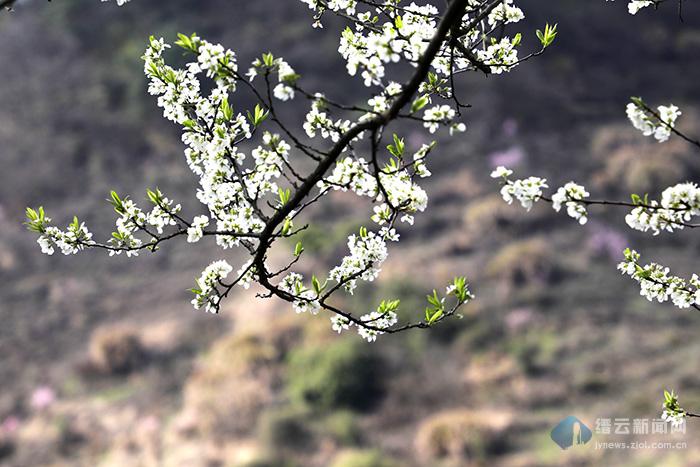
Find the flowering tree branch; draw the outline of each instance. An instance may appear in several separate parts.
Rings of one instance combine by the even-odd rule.
[[[457,120],[465,106],[458,97],[455,77],[468,71],[497,75],[542,54],[557,37],[556,24],[535,32],[541,48],[520,57],[522,34],[504,35],[507,27],[524,19],[524,12],[510,0],[447,0],[442,11],[431,3],[402,5],[400,0],[300,0],[313,11],[314,27],[321,27],[324,15],[331,12],[349,23],[341,35],[339,51],[351,76],[359,74],[371,94],[365,107],[332,101],[322,93],[305,91],[295,70],[284,60],[267,52],[253,62],[247,73],[240,73],[236,53],[194,35],[181,35],[175,44],[195,58],[182,69],[171,68],[163,55],[170,46],[161,39],[151,38],[144,58],[150,93],[156,97],[165,117],[181,126],[187,164],[200,181],[197,197],[208,211],[190,219],[181,214],[181,207],[157,189],[146,191],[152,208],[146,213],[131,199],[112,192],[109,200],[118,216],[112,238],[103,243],[95,241],[86,226],[76,217],[64,230],[54,226],[42,207],[27,210],[27,227],[37,234],[41,251],[52,255],[56,249],[67,255],[94,248],[134,257],[142,250],[157,251],[162,243],[184,236],[190,244],[211,236],[223,250],[240,246],[251,256],[231,278],[233,267],[224,259],[207,265],[192,290],[194,307],[217,313],[221,303],[238,286],[245,288],[256,282],[261,288],[260,297],[277,297],[291,304],[296,312],[330,312],[333,331],[342,332],[354,326],[368,342],[383,334],[428,327],[453,316],[474,297],[465,278],[457,276],[441,295],[435,289],[427,298],[424,318],[398,323],[399,299],[383,299],[375,310],[360,315],[343,309],[332,300],[341,290],[352,294],[360,282],[376,280],[388,255],[388,242],[399,241],[398,225],[412,225],[416,213],[426,210],[428,197],[417,181],[431,175],[426,162],[436,143],[424,144],[409,158],[403,137],[393,132],[385,153],[382,142],[390,125],[399,120],[422,125],[431,135],[444,128],[451,135],[465,131],[467,125]],[[630,208],[625,219],[630,228],[655,234],[700,226],[689,221],[700,214],[700,189],[696,183],[681,183],[664,189],[658,201],[632,193],[631,202],[590,199],[585,187],[572,181],[546,196],[546,178],[511,179],[512,171],[500,166],[490,175],[503,183],[501,194],[508,204],[516,200],[528,211],[540,199],[585,225],[590,205]],[[335,190],[350,191],[372,203],[374,229],[363,226],[348,238],[349,254],[325,276],[306,278],[295,270],[304,253],[303,243],[297,240],[290,258],[276,268],[268,264],[271,247],[281,239],[292,239],[310,224],[294,225],[309,209]],[[639,283],[641,294],[650,300],[671,301],[678,307],[700,309],[700,278],[695,274],[688,280],[670,274],[669,269],[656,263],[639,264],[640,254],[628,248],[618,269]],[[640,98],[633,98],[626,110],[629,120],[644,134],[664,143],[674,134],[700,149],[700,142],[674,128],[681,111],[674,105],[651,108]],[[299,94],[312,105],[302,125],[305,135],[283,121],[276,105],[294,99]],[[681,408],[674,392],[664,392],[663,418],[675,424],[695,415]],[[228,98],[242,86],[258,101],[254,109],[244,112],[234,109]],[[391,65],[403,61],[414,68],[405,84],[389,79]],[[657,7],[668,0],[629,0],[628,9],[632,15],[647,7]],[[258,136],[261,142],[247,155],[242,147]],[[206,95],[199,78],[203,75],[212,82]],[[0,0],[0,8],[11,9],[15,0]],[[682,1],[678,0],[679,16],[682,21]],[[253,81],[260,75],[261,88]],[[115,0],[121,6],[130,0]]]
[[[453,316],[473,298],[465,278],[457,276],[441,295],[435,290],[428,296],[424,317],[398,323],[399,299],[385,299],[370,313],[354,313],[341,309],[333,299],[341,290],[352,294],[359,282],[376,280],[388,255],[388,243],[399,241],[399,224],[412,225],[415,214],[426,209],[428,197],[417,181],[431,175],[426,162],[436,143],[425,144],[410,157],[403,138],[392,132],[389,145],[382,144],[390,125],[399,120],[421,124],[431,135],[444,127],[452,135],[466,130],[465,124],[456,120],[464,106],[456,97],[455,75],[469,71],[507,72],[521,62],[542,53],[555,40],[556,26],[537,31],[541,49],[518,59],[521,33],[500,38],[503,27],[522,20],[525,14],[509,0],[450,0],[442,11],[430,4],[423,5],[347,0],[302,0],[313,12],[316,27],[328,11],[345,19],[351,25],[342,32],[339,49],[350,75],[360,74],[366,87],[373,91],[365,106],[348,105],[304,89],[299,76],[286,61],[267,52],[253,62],[247,73],[240,72],[236,53],[193,35],[180,35],[176,44],[195,59],[179,70],[167,65],[165,53],[170,46],[161,39],[152,38],[144,56],[150,94],[156,96],[166,118],[182,126],[188,166],[201,179],[197,197],[209,211],[190,220],[181,213],[181,207],[158,190],[147,190],[152,209],[144,212],[135,202],[112,191],[110,202],[119,217],[110,241],[100,244],[77,218],[64,230],[54,227],[42,208],[27,210],[28,228],[37,233],[43,252],[73,254],[88,248],[106,249],[110,255],[136,255],[143,250],[157,251],[162,243],[183,236],[191,243],[210,236],[224,249],[240,246],[251,256],[233,275],[233,267],[225,260],[214,261],[202,272],[193,291],[193,306],[215,312],[236,286],[247,288],[254,282],[262,288],[261,297],[277,297],[292,304],[296,312],[331,312],[332,328],[340,333],[352,326],[369,342],[381,334],[428,327]],[[268,264],[271,247],[281,239],[291,239],[309,225],[295,225],[307,210],[335,190],[350,191],[372,202],[374,230],[365,226],[348,237],[349,254],[325,276],[306,278],[294,270],[305,252],[299,241],[285,266],[275,268]],[[311,103],[301,134],[282,120],[276,106],[300,95]],[[236,112],[228,98],[241,87],[257,100],[254,110]],[[404,60],[414,68],[404,85],[387,78],[390,65]],[[261,143],[247,157],[240,146],[261,135]],[[213,82],[213,89],[207,96],[202,93],[201,74]],[[343,114],[343,118],[332,119],[334,112]],[[292,156],[306,157],[305,164]],[[333,143],[324,150],[323,140]],[[310,162],[314,168],[304,173]]]

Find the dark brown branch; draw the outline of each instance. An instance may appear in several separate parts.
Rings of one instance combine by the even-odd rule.
[[[279,226],[296,207],[302,204],[304,200],[351,143],[356,138],[366,131],[375,132],[397,118],[400,112],[415,96],[421,84],[426,78],[434,59],[440,51],[454,25],[461,21],[468,4],[468,0],[454,0],[449,5],[434,35],[416,66],[414,74],[386,112],[371,119],[357,124],[343,134],[304,182],[295,192],[290,201],[282,207],[270,218],[261,234],[258,249],[253,260],[259,283],[272,294],[287,301],[296,301],[296,297],[272,284],[265,263],[267,251],[271,246],[274,233]],[[494,0],[473,19],[466,28],[470,30],[486,17],[503,0]],[[356,324],[372,329],[350,314],[324,303],[324,308],[349,319]],[[408,329],[412,327],[427,327],[427,323],[417,323],[403,326],[392,331]],[[450,316],[457,309],[458,305],[442,317]],[[377,329],[378,331],[389,332],[389,330]]]

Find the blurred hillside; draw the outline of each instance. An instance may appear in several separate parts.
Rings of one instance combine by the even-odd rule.
[[[689,425],[688,434],[638,440],[688,440],[686,450],[595,450],[591,445],[563,453],[549,438],[550,429],[571,413],[593,427],[597,418],[657,418],[662,389],[673,386],[689,407],[700,407],[698,315],[642,301],[635,285],[615,272],[623,247],[630,245],[686,274],[693,270],[700,246],[692,232],[652,239],[629,232],[620,211],[593,210],[586,228],[542,205],[527,214],[503,203],[487,173],[499,163],[550,179],[550,187],[573,179],[584,183],[598,197],[626,198],[630,192],[654,194],[666,184],[699,179],[700,155],[678,139],[660,146],[644,138],[625,121],[624,106],[632,94],[656,105],[672,102],[685,110],[679,126],[693,134],[699,126],[697,50],[700,46],[700,6],[686,2],[683,24],[671,5],[629,17],[624,2],[560,0],[522,2],[528,19],[519,27],[532,45],[535,29],[547,22],[560,24],[556,44],[544,55],[499,78],[475,74],[461,79],[462,99],[474,106],[466,112],[467,134],[440,142],[431,166],[430,207],[391,255],[380,281],[358,294],[348,306],[367,310],[380,297],[396,295],[420,314],[424,293],[459,273],[467,275],[477,296],[463,317],[427,331],[388,336],[369,346],[354,336],[337,338],[324,317],[295,316],[288,305],[240,293],[216,317],[191,310],[187,290],[203,267],[223,253],[211,244],[168,244],[159,253],[128,260],[95,252],[69,258],[44,256],[21,224],[25,206],[43,204],[59,224],[77,214],[103,236],[114,221],[105,198],[111,188],[140,199],[146,187],[159,187],[192,214],[200,213],[192,197],[196,185],[184,162],[178,129],[166,122],[147,93],[140,57],[150,34],[172,40],[177,32],[193,32],[236,50],[243,65],[267,50],[284,56],[302,76],[303,87],[350,101],[364,98],[362,84],[347,77],[336,49],[340,22],[326,21],[324,30],[311,29],[309,12],[300,1],[173,0],[166,2],[135,0],[122,8],[92,0],[25,1],[0,19],[0,465],[211,466],[332,466],[336,467],[506,465],[700,465],[700,444],[694,443],[697,426]],[[304,233],[304,243],[319,269],[343,257],[345,235],[367,217],[367,208],[352,196],[334,196],[336,217],[318,217],[319,226]],[[409,146],[424,143],[424,132],[406,128]],[[290,105],[284,116],[291,122],[306,110]]]

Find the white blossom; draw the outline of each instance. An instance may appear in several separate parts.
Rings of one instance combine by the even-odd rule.
[[[669,187],[664,190],[659,201],[652,200],[633,209],[625,218],[627,224],[633,229],[645,232],[651,230],[655,236],[662,231],[673,232],[674,230],[681,229],[695,216],[700,215],[700,188],[694,183],[686,182]]]
[[[116,0],[117,5],[120,6],[121,6],[130,1],[131,0]],[[108,0],[100,0],[103,2],[110,1]]]
[[[518,63],[518,54],[517,47],[520,39],[505,37],[499,41],[494,42],[485,49],[478,50],[477,55],[478,59],[487,65],[493,74],[499,74],[510,71]]]
[[[294,98],[294,89],[287,85],[282,83],[278,83],[275,87],[273,91],[273,96],[282,101],[287,101]]]
[[[559,188],[556,193],[552,197],[552,206],[555,211],[559,212],[562,206],[565,205],[567,209],[567,214],[578,221],[583,226],[587,221],[587,211],[584,203],[578,202],[590,196],[584,187],[573,182],[570,182]]]
[[[235,53],[222,45],[206,41],[196,35],[180,36],[177,45],[184,49],[189,60],[180,67],[171,66],[164,57],[171,45],[153,36],[143,56],[149,94],[154,96],[165,118],[181,126],[185,160],[198,182],[196,197],[206,209],[188,224],[180,215],[181,207],[158,192],[148,192],[154,207],[145,211],[130,199],[113,195],[112,203],[117,211],[116,230],[106,244],[96,244],[85,226],[77,221],[64,231],[50,225],[42,210],[33,223],[42,252],[72,254],[88,246],[102,246],[112,255],[136,255],[145,247],[155,251],[162,240],[185,234],[189,243],[197,242],[207,233],[215,235],[217,245],[226,250],[243,244],[248,251],[258,251],[258,241],[273,215],[289,201],[298,180],[290,159],[291,146],[279,135],[264,130],[270,103],[263,102],[253,109],[238,107],[237,84],[247,79],[250,85],[265,86],[275,99],[288,102],[298,93],[311,98],[311,108],[304,118],[303,129],[309,138],[337,143],[350,129],[386,113],[397,102],[402,102],[404,87],[389,76],[397,62],[417,65],[437,30],[441,13],[435,5],[387,1],[375,7],[352,0],[302,0],[314,13],[313,27],[321,27],[321,15],[327,11],[342,13],[351,25],[341,33],[338,50],[350,75],[357,76],[371,91],[356,114],[333,115],[338,107],[321,94],[308,94],[296,83],[300,78],[288,62],[267,52],[253,61],[243,77]],[[428,207],[428,195],[418,182],[431,175],[426,158],[436,143],[424,144],[413,154],[405,154],[403,139],[394,135],[396,147],[385,153],[361,153],[369,131],[353,135],[317,184],[319,198],[333,191],[349,191],[371,202],[371,220],[377,224],[376,232],[364,228],[347,238],[348,253],[337,266],[330,270],[322,284],[314,275],[310,284],[289,265],[275,292],[287,298],[296,312],[317,314],[325,305],[323,292],[329,283],[353,293],[360,281],[375,281],[388,255],[388,242],[397,242],[401,237],[396,224],[413,225],[416,215]],[[429,71],[410,112],[432,134],[445,127],[450,135],[466,131],[466,124],[456,121],[449,75],[475,69],[472,57],[466,57],[446,39],[429,65]],[[461,26],[472,25],[456,39],[467,50],[471,50],[497,74],[510,70],[517,62],[520,34],[492,41],[490,33],[501,25],[520,22],[525,16],[512,0],[506,0],[481,21],[473,21],[478,9],[467,9],[459,19]],[[218,312],[220,299],[235,285],[247,289],[258,277],[251,258],[241,266],[231,284],[223,284],[233,268],[224,260],[209,264],[197,281],[192,304],[209,312]],[[371,341],[397,323],[396,311],[384,303],[379,308],[356,319],[338,315],[331,317],[332,329],[340,333],[355,324],[363,338]],[[503,198],[518,199],[528,210],[547,182],[533,177],[508,183]],[[295,206],[276,227],[273,238],[292,236],[293,220],[304,207]],[[300,153],[308,149],[289,134]],[[499,173],[504,179],[513,172]],[[116,0],[119,6],[129,0]],[[203,230],[211,224],[213,232]],[[294,251],[298,257],[303,248]]]
[[[424,113],[424,127],[428,129],[431,134],[436,132],[440,125],[440,123],[449,123],[455,116],[456,112],[448,105],[439,105],[427,109]]]
[[[343,330],[348,330],[353,323],[347,318],[340,315],[335,315],[330,318],[332,326],[332,330],[340,334]]]
[[[223,259],[212,263],[204,269],[196,283],[198,288],[193,290],[195,293],[195,297],[192,301],[192,304],[196,310],[204,306],[206,312],[216,313],[218,310],[218,306],[220,298],[217,288],[222,280],[226,278],[233,269],[231,265]]]
[[[378,275],[381,269],[382,263],[386,260],[388,253],[386,242],[384,238],[374,232],[367,232],[365,236],[353,234],[349,236],[347,245],[350,251],[349,255],[344,257],[340,265],[332,269],[329,274],[329,279],[344,284],[344,288],[351,293],[354,291],[357,285],[357,280],[373,281]]]
[[[629,0],[628,6],[628,10],[631,15],[635,15],[640,9],[650,6],[654,6],[654,2],[651,0]],[[605,0],[608,1],[615,1],[613,0]]]
[[[501,195],[508,204],[512,203],[514,199],[519,201],[523,208],[529,211],[532,207],[542,196],[542,189],[548,187],[546,179],[532,176],[525,179],[520,179],[513,181],[509,181],[501,188]]]
[[[488,17],[488,24],[492,27],[500,23],[506,24],[509,23],[515,23],[520,21],[525,18],[525,16],[522,10],[513,4],[513,0],[506,0],[494,8]]]
[[[651,263],[644,265],[639,264],[640,255],[636,251],[628,249],[625,252],[625,260],[618,264],[618,269],[624,275],[628,275],[639,283],[641,295],[651,301],[655,300],[661,303],[670,299],[675,306],[682,309],[700,305],[700,278],[694,273],[689,281],[671,274],[669,268],[655,263]]]
[[[663,106],[658,106],[658,118],[654,115],[636,103],[629,103],[626,109],[627,115],[634,127],[641,131],[646,136],[652,136],[659,142],[666,142],[670,137],[672,132],[671,130],[675,125],[677,118],[681,115],[681,111],[675,105]]]
[[[496,169],[491,172],[490,176],[493,178],[500,178],[504,177],[506,178],[513,174],[513,171],[503,166],[498,166]]]
[[[190,226],[187,230],[187,242],[192,243],[198,242],[202,238],[203,234],[203,229],[209,225],[209,221],[208,217],[204,215],[200,215],[195,217],[192,222]]]

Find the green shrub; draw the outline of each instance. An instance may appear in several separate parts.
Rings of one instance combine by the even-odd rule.
[[[257,459],[253,461],[240,465],[240,467],[298,467],[298,464],[291,460],[286,459],[272,458],[269,459],[265,458],[263,459]]]
[[[421,423],[416,434],[416,455],[424,461],[430,461],[420,465],[434,465],[435,461],[451,459],[460,462],[456,465],[473,465],[468,460],[477,463],[508,451],[507,434],[512,425],[512,413],[487,410],[479,411],[472,411],[464,409],[456,409],[434,414],[430,416]]]
[[[341,445],[352,446],[358,445],[361,441],[362,437],[362,432],[353,413],[349,411],[343,410],[331,414],[324,419],[322,425],[322,430],[326,433]]]
[[[129,327],[118,325],[114,326],[106,326],[95,331],[91,337],[89,347],[89,365],[99,373],[110,375],[123,375],[142,368],[148,362],[148,354],[137,331]]]
[[[329,225],[313,224],[293,237],[292,246],[299,240],[303,245],[306,252],[316,255],[328,255],[332,253],[347,242],[348,235],[359,230],[360,224],[356,221],[339,221]]]
[[[373,450],[350,450],[348,451],[343,451],[338,454],[331,465],[331,467],[397,467],[397,464],[390,459],[382,455],[379,451]]]
[[[536,375],[553,366],[557,356],[558,348],[558,341],[556,335],[550,332],[534,332],[534,331],[510,340],[507,344],[509,351],[518,362],[525,373],[531,375]]]
[[[325,411],[338,408],[365,410],[372,408],[383,394],[382,373],[382,361],[373,348],[364,344],[357,339],[347,338],[321,347],[303,348],[292,353],[288,370],[288,390],[293,401],[317,410]]]
[[[298,451],[303,450],[309,447],[313,441],[313,435],[306,423],[309,418],[306,412],[297,408],[286,407],[271,409],[263,413],[258,420],[258,437],[270,451],[276,452],[280,450],[287,450]]]

